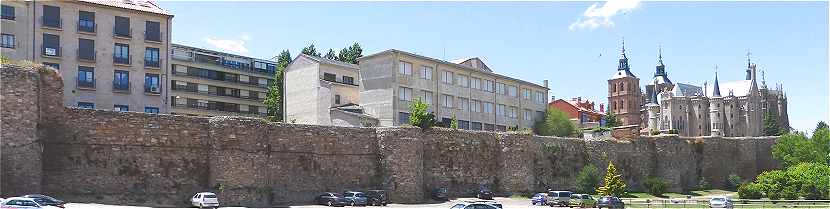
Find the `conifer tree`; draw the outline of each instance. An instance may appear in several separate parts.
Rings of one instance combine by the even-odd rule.
[[[603,185],[596,189],[598,195],[603,196],[612,196],[621,197],[626,194],[626,185],[621,175],[617,174],[617,171],[613,163],[609,161],[606,174],[603,181]]]

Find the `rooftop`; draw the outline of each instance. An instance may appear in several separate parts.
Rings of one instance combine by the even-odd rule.
[[[155,1],[137,0],[79,0],[80,2],[84,2],[106,6],[146,12],[163,15],[169,16],[173,16],[171,13],[161,8]]]

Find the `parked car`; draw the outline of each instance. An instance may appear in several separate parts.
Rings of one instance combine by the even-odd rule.
[[[212,208],[217,208],[219,207],[219,203],[218,198],[216,194],[211,192],[199,192],[201,193],[196,193],[191,199],[191,204],[194,206],[201,208],[209,207]]]
[[[731,199],[727,197],[723,196],[718,196],[711,198],[709,201],[709,207],[712,208],[734,208],[733,203]]]
[[[368,201],[368,199],[365,194],[365,193],[361,192],[349,191],[345,192],[344,193],[344,198],[346,199],[348,204],[352,206],[366,206]]]
[[[432,194],[432,198],[435,200],[444,200],[444,201],[448,200],[448,189],[444,187],[439,187],[441,188],[437,188],[433,189]]]
[[[0,209],[43,209],[43,207],[39,204],[32,198],[18,197],[13,197],[11,198],[5,199],[5,201],[1,203],[0,204]]]
[[[52,197],[40,194],[29,194],[22,197],[28,198],[32,198],[34,201],[43,206],[53,206],[61,208],[65,208],[65,206],[64,206],[66,202]]]
[[[587,194],[572,194],[570,198],[570,205],[573,206],[577,206],[583,208],[591,208],[595,207],[597,201],[593,199],[593,197]]]
[[[482,199],[488,200],[492,200],[494,196],[494,194],[491,190],[484,188],[483,188],[479,190],[476,196],[477,198]]]
[[[570,198],[572,193],[569,191],[549,191],[548,194],[547,200],[547,204],[552,207],[557,206],[559,206],[568,207],[570,203]]]
[[[490,205],[495,206],[500,209],[504,208],[503,207],[503,205],[499,202],[492,200],[466,200],[468,201],[463,201],[471,204],[476,203],[486,204]]]
[[[625,208],[625,206],[623,202],[617,197],[609,196],[602,196],[597,202],[597,208],[601,209],[602,208],[616,209],[617,208]]]
[[[496,205],[490,204],[487,202],[469,201],[465,201],[467,202],[460,202],[456,204],[452,207],[449,209],[501,209],[501,207]]]
[[[370,190],[366,192],[366,195],[368,199],[368,205],[379,205],[386,206],[389,202],[389,198],[385,190]]]
[[[532,205],[546,205],[547,197],[547,193],[537,193],[532,196],[531,201]]]
[[[344,206],[348,204],[348,200],[341,195],[341,194],[329,192],[326,192],[319,195],[315,198],[315,200],[318,204],[330,206]]]

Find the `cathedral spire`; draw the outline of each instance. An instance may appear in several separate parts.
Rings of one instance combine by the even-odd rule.
[[[750,59],[751,53],[748,49],[746,54],[747,58],[747,62],[746,75],[745,80],[751,80],[751,61]]]
[[[762,83],[761,87],[765,89],[767,88],[765,81],[765,70],[763,70],[761,71],[762,75]]]
[[[658,66],[664,66],[662,58],[662,45],[659,45],[658,48]]]
[[[718,68],[716,64],[715,69],[715,78],[713,88],[713,92],[712,97],[721,97],[721,92],[720,94],[719,86],[717,70]]]

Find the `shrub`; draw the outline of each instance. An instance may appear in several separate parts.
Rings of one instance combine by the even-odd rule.
[[[706,179],[704,177],[700,177],[700,178],[698,182],[698,189],[705,190],[706,190],[710,189],[710,185]]]
[[[670,129],[668,132],[668,134],[678,134],[679,133],[677,129]]]
[[[659,135],[660,133],[660,131],[656,130],[652,130],[651,133],[651,135]]]
[[[646,192],[655,196],[661,196],[666,190],[668,182],[663,179],[659,177],[648,177],[642,183],[646,190]]]
[[[737,191],[739,198],[744,199],[759,199],[763,197],[762,190],[761,192],[761,188],[758,184],[750,183],[745,183],[747,184],[743,184],[738,187]]]
[[[595,194],[595,189],[599,185],[600,181],[599,172],[597,167],[592,164],[590,164],[583,167],[576,178],[576,192],[580,193],[591,194]]]
[[[435,118],[433,112],[428,112],[429,104],[424,102],[419,99],[415,99],[415,101],[411,102],[409,107],[410,111],[409,124],[415,126],[420,127],[423,129],[429,128],[435,125]]]
[[[572,136],[576,134],[576,129],[575,125],[571,122],[568,116],[563,112],[557,109],[549,108],[545,116],[544,120],[538,122],[534,125],[534,129],[537,134],[543,136],[556,136],[563,137]]]
[[[740,176],[733,174],[732,174],[728,176],[727,181],[728,187],[733,190],[738,188],[738,186],[742,183],[742,179]]]

